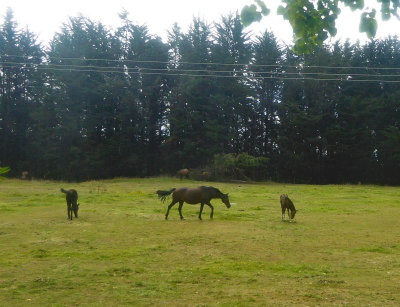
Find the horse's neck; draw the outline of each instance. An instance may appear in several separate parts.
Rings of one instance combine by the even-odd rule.
[[[206,193],[207,196],[211,199],[217,198],[221,198],[222,197],[222,193],[217,189],[213,187],[204,187],[204,186],[202,187]]]
[[[215,189],[216,190],[213,190],[212,194],[212,198],[222,198],[223,195],[219,190]]]

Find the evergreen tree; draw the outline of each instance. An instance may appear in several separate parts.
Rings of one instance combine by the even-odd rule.
[[[57,93],[59,103],[57,107],[60,128],[57,132],[60,141],[58,150],[61,154],[58,158],[61,169],[65,169],[68,164],[68,178],[87,178],[111,176],[113,162],[118,161],[118,157],[113,150],[109,150],[109,144],[115,131],[115,114],[117,106],[115,100],[105,99],[111,97],[110,92],[114,83],[119,83],[123,75],[123,66],[117,61],[120,51],[114,47],[115,43],[109,31],[100,23],[95,23],[84,17],[70,18],[69,23],[64,25],[61,33],[57,34],[51,43],[51,49],[49,53],[49,68],[53,70],[54,89]]]
[[[198,19],[194,19],[192,24],[187,34],[180,34],[176,27],[172,35],[170,35],[170,44],[180,48],[173,53],[179,56],[180,63],[176,63],[176,57],[174,67],[184,72],[184,75],[194,75],[180,78],[170,97],[169,115],[168,119],[169,123],[169,137],[163,146],[166,164],[170,165],[169,170],[185,167],[199,167],[209,162],[212,156],[213,146],[216,142],[212,138],[212,119],[215,115],[210,111],[213,106],[209,96],[212,91],[213,83],[209,78],[199,76],[195,76],[198,71],[202,70],[199,75],[203,74],[209,70],[210,56],[212,44],[210,26]]]
[[[27,150],[29,141],[28,132],[31,130],[32,122],[30,118],[30,114],[35,106],[39,103],[38,90],[42,85],[37,67],[41,63],[43,54],[42,47],[36,41],[36,37],[28,30],[22,31],[18,29],[18,25],[14,20],[12,11],[9,9],[6,14],[4,21],[0,28],[0,127],[0,142],[1,146],[0,159],[3,163],[11,166],[15,175],[23,171],[29,171],[32,166],[27,164],[26,161],[30,154]]]
[[[165,137],[166,132],[166,97],[169,91],[168,81],[164,74],[166,70],[168,62],[168,47],[159,37],[150,35],[146,26],[139,26],[135,25],[127,18],[127,14],[120,15],[125,25],[119,29],[120,39],[124,48],[123,56],[129,73],[129,80],[133,87],[137,89],[136,96],[131,99],[136,100],[137,114],[139,118],[135,120],[139,134],[139,141],[140,147],[136,148],[137,157],[145,157],[140,163],[142,175],[153,175],[158,173],[161,167],[160,150],[160,146]]]
[[[255,117],[254,106],[251,99],[251,92],[247,77],[244,73],[247,69],[252,53],[251,45],[249,39],[249,34],[245,31],[238,14],[233,15],[223,16],[220,22],[215,24],[215,43],[213,47],[212,57],[212,61],[223,64],[214,68],[218,71],[226,71],[223,78],[218,78],[215,83],[215,92],[213,98],[213,102],[218,109],[216,113],[220,116],[214,120],[221,126],[219,133],[221,137],[225,137],[224,145],[218,153],[222,151],[238,154],[242,152],[247,152],[252,155],[256,154],[254,140],[256,137],[256,127],[257,123]]]
[[[281,98],[283,83],[282,75],[283,71],[282,66],[284,60],[282,50],[277,41],[276,37],[271,33],[267,31],[262,36],[258,36],[254,44],[254,57],[251,68],[254,73],[254,78],[252,84],[254,98],[253,102],[257,125],[254,135],[254,140],[252,145],[255,151],[251,154],[261,155],[272,159],[269,170],[268,177],[276,176],[278,171],[277,167],[276,159],[278,155],[277,141],[279,124],[278,109]]]

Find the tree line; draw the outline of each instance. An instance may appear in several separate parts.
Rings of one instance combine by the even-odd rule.
[[[365,44],[340,42],[318,47],[310,54],[300,55],[293,53],[290,46],[283,46],[271,32],[253,37],[245,30],[237,14],[231,14],[212,24],[194,18],[190,28],[184,33],[176,23],[169,32],[167,43],[149,32],[146,26],[133,23],[126,12],[120,13],[121,25],[115,30],[82,16],[70,18],[46,47],[37,42],[36,34],[19,28],[9,9],[0,28],[0,166],[10,166],[12,175],[16,176],[24,171],[37,178],[81,180],[128,176],[149,176],[172,173],[181,168],[220,169],[222,161],[236,161],[240,164],[257,166],[254,161],[262,161],[262,168],[248,172],[248,176],[256,175],[256,179],[311,183],[340,183],[355,182],[389,184],[400,184],[400,44],[397,37],[371,41]]]

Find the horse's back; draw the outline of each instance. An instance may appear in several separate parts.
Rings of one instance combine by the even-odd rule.
[[[293,203],[290,198],[289,198],[287,194],[282,194],[280,197],[281,206],[282,208],[286,208],[291,210],[295,210],[294,204]]]
[[[188,176],[189,172],[189,169],[185,168],[186,169],[181,169],[177,171],[177,174],[180,176]]]
[[[203,201],[203,196],[202,189],[200,188],[190,188],[182,187],[184,188],[179,188],[174,191],[173,194],[173,198],[178,201],[183,201],[190,204],[195,204],[199,203]]]
[[[69,193],[66,193],[66,200],[69,202],[76,203],[78,198],[78,194],[76,190],[74,189],[70,189],[66,191]]]

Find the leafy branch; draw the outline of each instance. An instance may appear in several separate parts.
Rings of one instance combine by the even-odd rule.
[[[4,178],[5,177],[1,176],[9,172],[10,171],[10,167],[0,167],[0,178]]]
[[[354,10],[364,10],[364,0],[281,0],[282,4],[277,8],[277,14],[282,15],[284,19],[288,20],[292,27],[295,37],[293,50],[297,53],[309,53],[317,46],[321,46],[324,41],[330,36],[335,36],[337,32],[336,21],[341,11],[339,7],[339,1]],[[255,4],[244,6],[241,12],[241,17],[242,23],[246,26],[259,21],[270,12],[263,1],[259,0],[254,0]],[[364,11],[361,16],[359,27],[359,31],[365,33],[369,38],[373,38],[376,34],[378,23],[376,19],[376,12],[374,8],[370,11]],[[376,0],[381,6],[381,14],[382,20],[388,20],[392,15],[399,19],[398,10],[400,4],[400,0]]]

